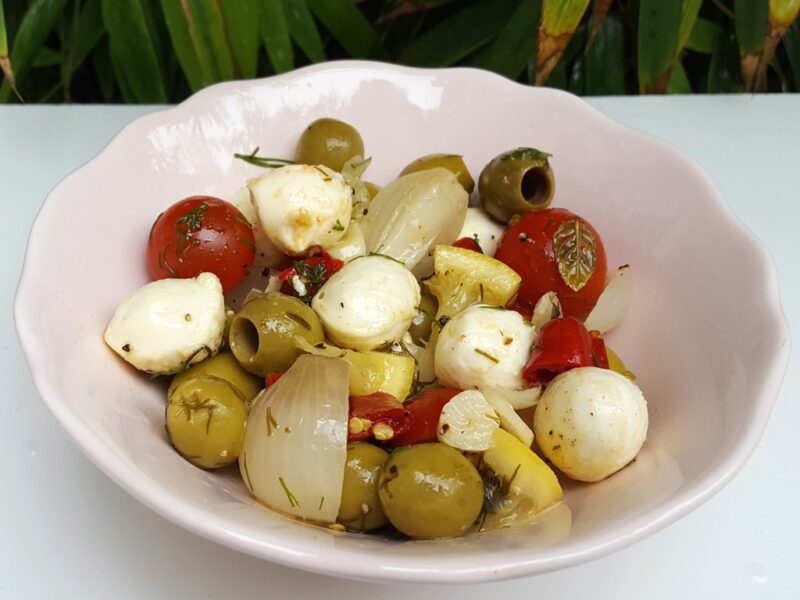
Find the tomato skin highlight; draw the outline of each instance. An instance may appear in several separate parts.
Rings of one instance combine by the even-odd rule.
[[[461,390],[446,388],[429,390],[405,405],[410,423],[405,432],[401,433],[385,443],[389,447],[397,447],[437,440],[438,426],[439,417],[444,406],[452,397],[458,394]]]
[[[191,196],[175,203],[158,216],[151,229],[148,241],[147,260],[148,271],[153,280],[168,278],[192,278],[203,272],[213,272],[220,280],[224,293],[231,291],[245,276],[255,260],[255,241],[252,228],[242,213],[230,203],[212,196]]]
[[[551,291],[557,294],[565,316],[573,316],[583,321],[592,310],[605,286],[607,263],[605,251],[599,234],[586,220],[565,209],[536,210],[525,214],[516,222],[508,226],[499,244],[494,257],[512,268],[522,279],[517,299],[518,311],[530,313],[541,296]],[[559,271],[555,248],[554,237],[562,223],[576,220],[594,236],[596,256],[594,271],[583,286],[577,292],[566,284]]]

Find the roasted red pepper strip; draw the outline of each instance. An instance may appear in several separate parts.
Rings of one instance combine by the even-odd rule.
[[[532,386],[549,382],[555,375],[573,368],[591,366],[607,368],[608,362],[602,338],[592,336],[578,319],[570,316],[549,321],[543,326],[540,337],[523,372],[523,377]]]
[[[476,236],[472,238],[468,237],[464,237],[459,239],[452,243],[452,247],[453,246],[473,251],[480,253],[484,253],[479,243]]]
[[[350,396],[348,422],[348,442],[361,441],[372,439],[379,441],[388,441],[394,437],[404,433],[411,424],[409,412],[399,400],[390,394],[379,392],[363,396]]]
[[[285,372],[273,372],[267,374],[265,378],[266,388],[272,385],[280,379]]]
[[[451,398],[460,392],[460,390],[445,388],[428,390],[416,399],[409,402],[405,406],[409,414],[410,427],[403,433],[395,436],[385,443],[389,446],[396,447],[437,440],[438,421],[443,407]]]
[[[293,262],[291,267],[284,270],[279,274],[279,280],[283,282],[281,289],[282,293],[296,297],[308,303],[327,280],[344,265],[343,261],[332,257],[322,248],[319,255]],[[295,287],[294,277],[297,277],[302,285],[300,292]]]

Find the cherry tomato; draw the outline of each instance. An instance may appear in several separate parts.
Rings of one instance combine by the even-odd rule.
[[[523,377],[532,386],[548,383],[555,375],[574,368],[591,366],[608,368],[608,360],[603,339],[598,332],[589,332],[580,321],[573,317],[565,317],[549,321],[542,328],[540,337],[523,372]]]
[[[565,316],[573,316],[584,321],[596,303],[605,285],[607,266],[605,251],[599,234],[586,220],[564,209],[549,209],[528,212],[508,226],[498,246],[494,258],[506,264],[519,274],[522,279],[517,302],[521,310],[526,305],[531,308],[542,295],[551,291],[556,292]]]
[[[439,417],[445,404],[454,396],[460,392],[460,390],[445,388],[429,390],[404,406],[409,413],[410,425],[405,432],[395,436],[385,443],[392,447],[396,447],[432,441],[436,441]]]
[[[154,280],[168,278],[190,278],[205,272],[214,273],[220,280],[225,294],[233,289],[243,278],[254,262],[255,254],[255,243],[252,228],[240,211],[226,201],[210,196],[192,196],[179,201],[158,216],[151,230],[148,241],[147,262],[150,275]]]
[[[476,236],[472,238],[468,237],[464,237],[457,240],[452,244],[453,246],[473,251],[480,253],[483,253],[482,249],[479,243]]]

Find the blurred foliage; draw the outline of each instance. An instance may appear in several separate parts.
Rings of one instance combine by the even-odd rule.
[[[426,67],[471,66],[490,70],[524,83],[562,88],[581,95],[653,93],[724,93],[748,91],[800,91],[800,0],[200,0],[0,0],[0,102],[175,102],[204,87],[220,81],[271,75],[312,63],[345,58],[372,59]]]

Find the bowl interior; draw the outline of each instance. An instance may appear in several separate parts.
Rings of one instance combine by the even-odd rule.
[[[16,308],[20,335],[39,389],[49,406],[86,453],[121,485],[163,515],[201,534],[247,552],[298,567],[362,578],[438,581],[508,577],[560,567],[627,544],[674,519],[721,486],[745,460],[765,423],[785,365],[786,328],[780,315],[773,272],[762,250],[737,222],[701,171],[675,150],[611,122],[574,97],[550,90],[525,88],[489,74],[469,70],[423,71],[345,62],[268,80],[217,85],[175,108],[143,118],[124,130],[104,152],[53,191],[33,228]],[[102,344],[102,331],[119,301],[147,281],[144,259],[148,231],[157,214],[180,197],[202,193],[228,198],[260,169],[232,157],[259,146],[263,155],[291,158],[300,131],[321,115],[344,119],[359,128],[372,161],[366,178],[384,185],[411,159],[434,152],[462,153],[474,176],[497,153],[516,146],[534,146],[551,152],[557,187],[555,204],[587,217],[602,234],[611,267],[631,263],[636,295],[626,321],[608,339],[635,373],[649,403],[651,423],[648,441],[635,463],[600,484],[582,485],[565,482],[565,504],[523,527],[439,542],[401,542],[375,537],[336,533],[290,521],[263,508],[249,497],[235,470],[212,474],[192,467],[172,450],[164,434],[164,387],[133,372]]]

